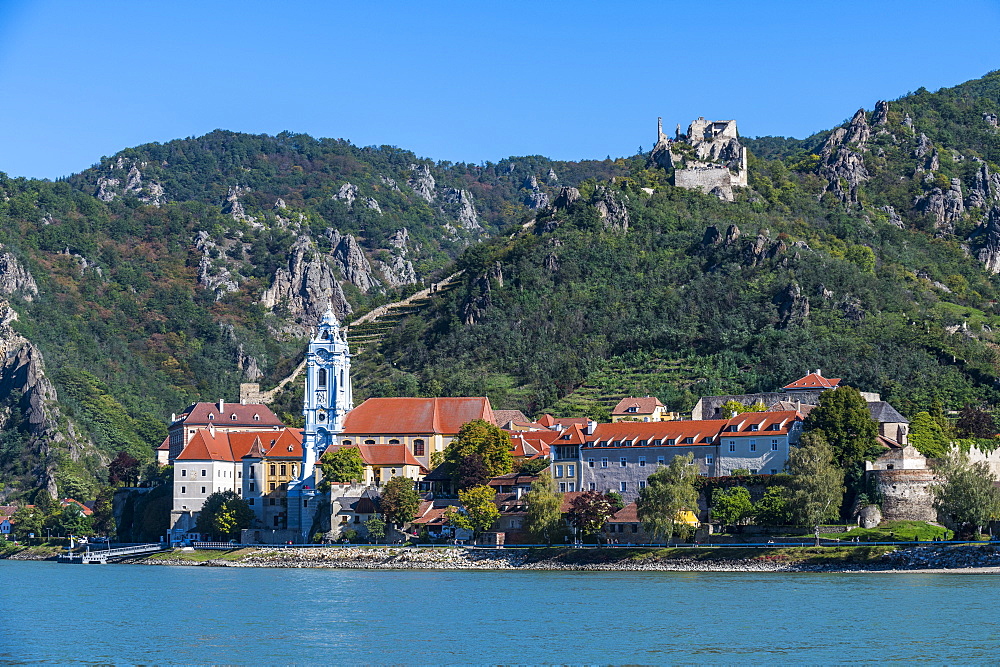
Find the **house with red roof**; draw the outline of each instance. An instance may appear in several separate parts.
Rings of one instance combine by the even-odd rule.
[[[784,469],[791,445],[798,441],[803,417],[795,411],[745,413],[726,420],[701,420],[654,422],[622,422],[597,425],[592,434],[587,434],[579,448],[579,480],[576,490],[618,491],[628,503],[634,501],[652,473],[660,466],[667,465],[675,456],[692,454],[699,474],[709,476],[724,476],[737,469],[747,469],[756,474],[776,474]],[[558,479],[560,461],[556,459],[553,464],[554,474]],[[567,483],[565,489],[560,484],[560,490],[572,491]],[[564,463],[564,476],[571,470]]]
[[[172,533],[178,538],[193,532],[197,516],[208,496],[218,491],[233,491],[245,498],[261,522],[268,527],[282,526],[287,512],[285,497],[288,483],[296,477],[302,458],[301,431],[287,428],[244,431],[216,428],[211,424],[206,428],[193,429],[184,448],[174,461],[173,501],[170,524]]]
[[[11,518],[17,510],[17,506],[11,505],[0,505],[0,535],[6,537],[12,535],[12,528],[13,524]]]
[[[428,473],[428,469],[417,459],[406,445],[401,442],[390,444],[384,444],[350,443],[346,440],[339,444],[334,444],[329,446],[323,454],[331,453],[347,448],[357,450],[364,464],[364,480],[359,480],[365,484],[379,486],[395,477],[405,477],[418,482]]]
[[[661,421],[670,417],[665,407],[657,398],[648,396],[641,398],[632,397],[624,398],[616,405],[612,412],[612,422],[627,421],[640,421],[644,422]]]
[[[809,373],[803,377],[783,387],[785,391],[790,393],[803,392],[813,392],[818,390],[835,389],[840,385],[841,378],[826,378],[822,376],[820,368],[813,372]]]
[[[199,402],[189,406],[179,415],[172,415],[167,437],[168,463],[178,458],[198,429],[211,427],[223,431],[247,431],[260,432],[281,430],[286,427],[275,414],[264,404],[226,403],[221,400],[217,403]]]
[[[465,423],[478,419],[497,424],[488,397],[439,397],[435,398],[370,398],[350,411],[345,418],[344,428],[338,439],[338,446],[369,445],[402,445],[424,470],[431,470],[431,456],[436,452],[443,452]],[[397,450],[370,450],[381,461],[387,456],[400,460],[391,463],[410,465]],[[389,463],[378,463],[383,467]]]

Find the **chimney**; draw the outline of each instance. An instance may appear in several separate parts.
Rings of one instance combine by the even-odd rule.
[[[224,401],[221,399],[219,399],[218,404],[218,410],[220,414],[220,417],[223,416],[224,410]]]
[[[176,414],[177,413],[172,413],[171,418],[171,423],[173,423],[177,421]]]
[[[215,438],[215,432],[214,423],[210,423],[209,426],[210,433],[212,438]]]
[[[818,368],[816,371],[816,375],[820,377],[822,377],[821,369]]]
[[[587,424],[584,430],[586,435],[593,435],[597,424],[594,420],[588,419]]]

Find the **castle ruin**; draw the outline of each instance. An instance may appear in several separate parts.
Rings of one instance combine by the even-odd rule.
[[[686,135],[682,134],[678,124],[674,139],[670,139],[663,131],[662,118],[658,118],[658,138],[650,156],[650,162],[666,169],[674,169],[675,186],[714,194],[725,201],[734,201],[733,187],[747,187],[747,149],[740,144],[735,120],[710,121],[700,117],[690,124]]]

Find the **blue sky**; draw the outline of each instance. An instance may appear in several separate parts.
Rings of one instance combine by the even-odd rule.
[[[670,128],[699,116],[737,119],[742,135],[805,136],[840,123],[857,109],[918,89],[951,86],[1000,68],[1000,0],[959,2],[623,2],[436,2],[242,1],[101,2],[0,0],[0,170],[11,175],[54,178],[81,170],[128,146],[203,134],[217,128],[273,135],[284,130],[348,139],[358,145],[392,144],[438,160],[477,162],[535,153],[564,160],[628,155],[654,142],[657,115]]]

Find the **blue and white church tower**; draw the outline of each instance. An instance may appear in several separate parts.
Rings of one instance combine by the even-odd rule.
[[[350,368],[351,355],[346,338],[346,330],[341,329],[332,309],[328,308],[317,328],[316,334],[309,343],[306,358],[306,374],[303,407],[305,422],[303,433],[303,459],[300,477],[289,487],[289,527],[298,524],[304,536],[308,536],[316,503],[316,463],[324,451],[335,441],[336,435],[342,432],[346,415],[353,407],[353,399]]]

